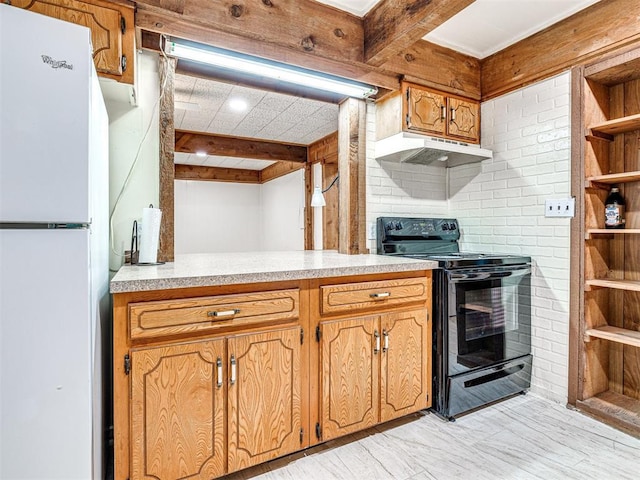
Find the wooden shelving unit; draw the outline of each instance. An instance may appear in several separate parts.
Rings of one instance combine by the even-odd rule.
[[[592,64],[574,68],[572,94],[572,192],[575,196],[577,214],[572,223],[570,378],[569,403],[614,426],[640,437],[640,161],[638,153],[640,149],[640,49]],[[604,229],[604,205],[612,185],[617,185],[626,201],[626,229]]]
[[[640,347],[640,332],[625,329],[617,327],[606,326],[587,330],[586,333],[589,336],[609,340],[617,343]]]
[[[640,129],[640,114],[632,115],[614,119],[590,126],[590,131],[598,133],[612,135],[629,132]]]

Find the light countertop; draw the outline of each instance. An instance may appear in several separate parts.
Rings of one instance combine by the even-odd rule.
[[[207,254],[192,254],[176,255],[174,262],[156,266],[123,266],[110,282],[110,293],[118,293],[209,286],[293,280],[328,277],[428,270],[438,267],[437,262],[394,257],[382,255],[350,255],[340,254],[334,251],[289,251],[285,252],[254,252]]]

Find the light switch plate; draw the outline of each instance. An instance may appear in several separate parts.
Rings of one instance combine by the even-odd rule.
[[[562,217],[569,218],[574,217],[575,213],[575,198],[571,197],[570,198],[560,199],[549,199],[545,201],[545,217]]]
[[[376,224],[374,223],[368,223],[368,239],[371,240],[375,240],[376,238]]]

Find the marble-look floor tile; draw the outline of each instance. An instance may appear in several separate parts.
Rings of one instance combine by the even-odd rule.
[[[454,422],[448,422],[434,415],[422,412],[343,438],[227,476],[224,480],[358,480],[362,479],[401,480],[448,480],[452,479],[497,480],[564,480],[605,479],[628,480],[640,478],[640,440],[577,412],[530,394],[514,397],[461,417]]]

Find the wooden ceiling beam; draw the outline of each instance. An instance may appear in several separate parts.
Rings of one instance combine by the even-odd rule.
[[[260,183],[265,183],[293,172],[301,169],[305,168],[306,164],[295,162],[280,161],[266,167],[260,171]]]
[[[601,0],[601,1],[548,28],[494,54],[481,61],[482,79],[482,99],[487,100],[567,70],[571,67],[597,60],[617,49],[624,48],[640,41],[640,33],[636,19],[640,18],[640,2],[624,0]]]
[[[233,16],[227,2],[213,2],[202,0],[190,0],[202,4],[205,9],[184,8],[182,14],[173,9],[159,7],[160,2],[153,0],[136,1],[136,26],[140,29],[194,41],[356,80],[392,90],[399,88],[398,74],[378,69],[363,62],[363,31],[361,19],[346,12],[310,0],[297,0],[293,2],[271,2],[275,7],[266,7],[261,0],[243,0],[248,5],[237,18]]]
[[[175,180],[182,180],[212,181],[225,182],[259,184],[260,182],[260,170],[239,169],[215,167],[181,164],[175,164]]]
[[[209,155],[276,161],[282,160],[294,162],[305,163],[307,158],[307,147],[299,144],[288,144],[279,142],[223,135],[181,130],[175,130],[175,152],[194,154],[198,152],[204,152]]]
[[[423,37],[462,10],[474,2],[474,0],[382,0],[363,17],[364,37],[364,59],[367,64],[375,66],[380,66],[402,51],[410,47]]]

